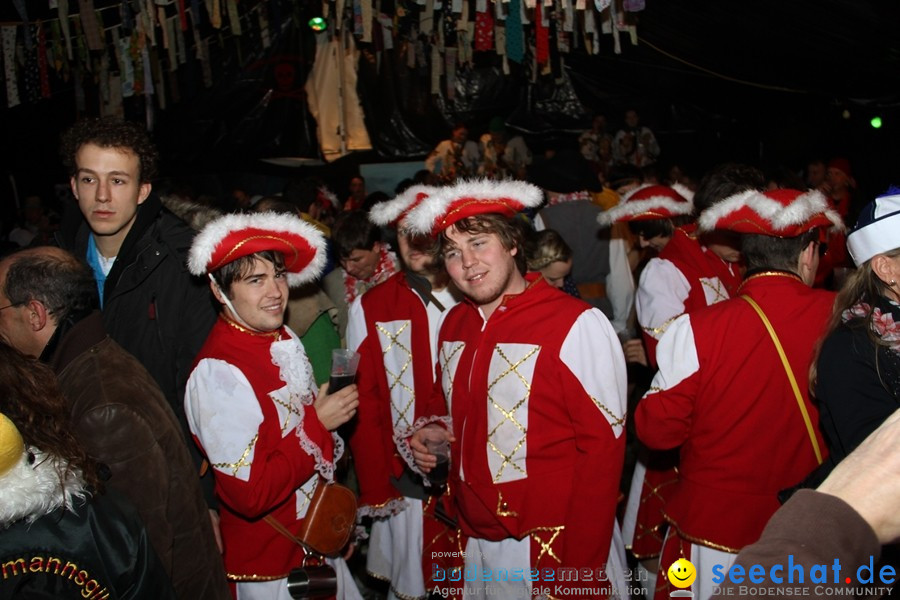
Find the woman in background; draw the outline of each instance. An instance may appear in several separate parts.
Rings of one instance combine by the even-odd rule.
[[[833,314],[820,349],[811,381],[815,382],[815,393],[820,405],[820,422],[829,446],[832,466],[838,463],[900,407],[900,189],[892,188],[886,195],[879,197],[864,208],[856,226],[847,238],[848,249],[858,268],[848,278],[836,300]]]
[[[528,272],[540,272],[545,280],[551,285],[575,297],[580,297],[577,288],[569,275],[572,267],[572,250],[556,230],[548,229],[537,232],[529,231],[526,237],[526,261]]]
[[[0,563],[5,567],[0,583],[0,598],[176,598],[170,582],[150,544],[145,530],[135,510],[117,495],[96,495],[99,485],[96,466],[72,435],[67,408],[49,368],[0,342],[0,533]]]

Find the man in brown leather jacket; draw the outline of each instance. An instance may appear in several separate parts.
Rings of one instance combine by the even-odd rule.
[[[97,305],[97,287],[89,269],[73,256],[58,248],[44,247],[18,252],[0,261],[0,339],[24,353],[38,358],[53,368],[70,408],[76,435],[91,456],[108,467],[111,475],[106,485],[123,493],[137,508],[147,528],[153,546],[165,566],[179,598],[225,599],[230,597],[207,510],[179,423],[154,380],[137,360],[107,336]]]

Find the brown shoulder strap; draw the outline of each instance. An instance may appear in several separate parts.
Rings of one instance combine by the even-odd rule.
[[[298,538],[291,533],[286,527],[270,515],[266,515],[264,519],[266,522],[282,535],[300,546],[305,548]]]

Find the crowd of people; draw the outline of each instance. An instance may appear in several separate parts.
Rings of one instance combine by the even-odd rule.
[[[840,559],[897,567],[898,514],[900,343],[900,189],[885,191],[848,223],[855,185],[846,159],[810,163],[807,183],[780,184],[752,166],[729,163],[713,168],[697,181],[646,176],[661,151],[653,134],[630,109],[621,132],[609,134],[602,114],[574,144],[538,161],[498,117],[476,144],[462,124],[426,159],[423,171],[388,195],[367,194],[363,176],[352,177],[343,203],[316,177],[291,180],[277,197],[248,194],[233,212],[210,210],[154,191],[158,157],[146,131],[136,124],[106,119],[78,121],[62,138],[74,209],[50,227],[39,200],[28,200],[0,269],[0,598],[29,594],[58,597],[286,599],[296,597],[363,598],[361,584],[380,588],[388,598],[665,598],[682,584],[669,580],[668,567],[681,557],[695,566],[694,598],[754,596],[753,589],[724,589],[718,574],[758,563]],[[356,530],[341,551],[323,554],[309,536],[345,515],[322,517],[321,494],[338,482],[357,493]],[[340,388],[329,376],[334,349],[358,353],[355,382]],[[843,579],[832,584],[852,595],[860,584]],[[348,561],[365,562],[365,574],[353,570]]]

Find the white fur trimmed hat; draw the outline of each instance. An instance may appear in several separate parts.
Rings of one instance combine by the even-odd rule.
[[[829,207],[825,196],[816,190],[804,191],[785,189],[778,189],[763,192],[752,190],[744,191],[726,198],[702,212],[698,220],[700,231],[727,230],[739,233],[768,235],[775,237],[796,237],[815,228],[843,230],[843,224],[839,215]]]
[[[861,212],[856,225],[847,237],[847,248],[857,266],[861,265],[876,255],[900,248],[900,188],[892,187],[883,195],[878,197],[867,205]]]
[[[485,179],[463,181],[451,186],[436,189],[426,202],[422,202],[408,213],[404,223],[409,230],[415,233],[425,233],[436,235],[462,219],[478,215],[494,213],[510,217],[525,209],[539,206],[543,200],[543,191],[536,186],[522,181],[494,181]]]
[[[413,185],[393,199],[377,203],[369,212],[369,220],[376,225],[384,227],[405,225],[403,222],[410,211],[438,190],[438,188],[422,185]]]
[[[274,251],[283,253],[288,284],[292,287],[314,280],[319,276],[326,262],[326,241],[321,232],[314,226],[292,215],[265,212],[259,213],[226,215],[207,224],[194,239],[188,258],[188,268],[193,275],[204,275],[216,271],[236,259],[263,251]]]
[[[662,185],[647,185],[637,188],[629,193],[621,203],[598,215],[597,220],[600,225],[605,227],[617,222],[656,220],[691,214],[694,208],[693,203],[674,188]]]

